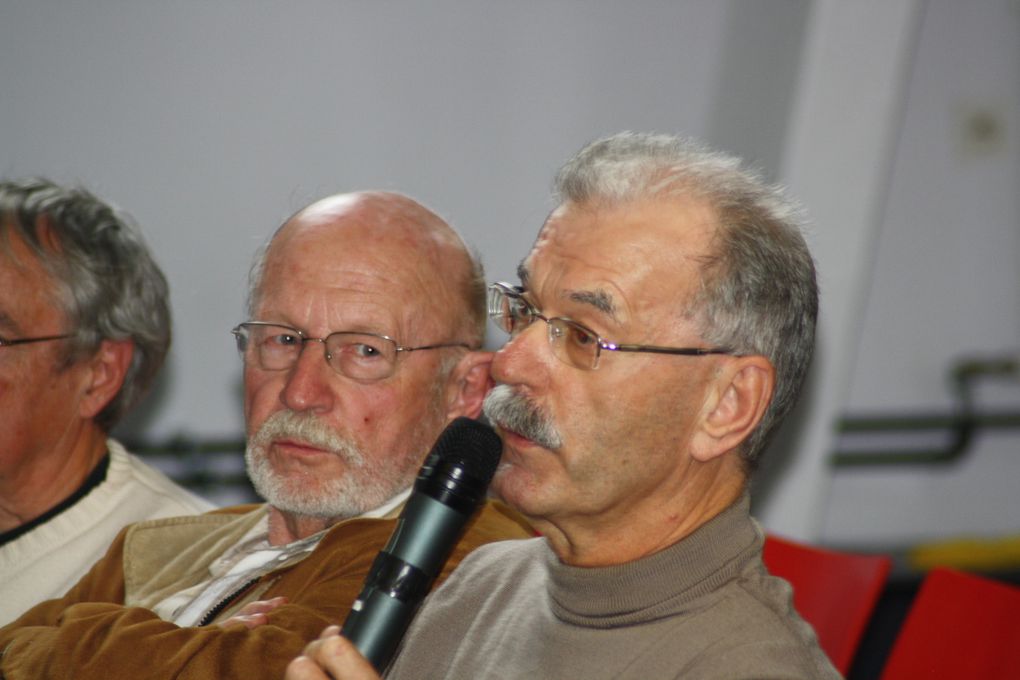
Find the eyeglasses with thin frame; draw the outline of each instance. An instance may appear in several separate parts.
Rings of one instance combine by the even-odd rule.
[[[702,356],[716,354],[733,354],[732,350],[725,348],[681,348],[619,343],[606,340],[589,328],[566,317],[545,317],[523,295],[524,289],[505,282],[497,282],[489,286],[488,309],[489,316],[498,326],[512,337],[517,336],[538,318],[547,324],[548,340],[556,357],[568,365],[584,370],[593,370],[598,368],[601,351],[652,353],[691,356]]]
[[[394,373],[399,353],[455,347],[474,349],[466,343],[442,343],[411,347],[400,346],[392,337],[376,333],[343,331],[333,332],[323,338],[308,337],[302,330],[281,324],[261,321],[249,321],[240,324],[230,331],[236,337],[238,351],[246,364],[270,371],[287,370],[296,364],[306,342],[318,342],[324,345],[326,363],[337,373],[358,381],[371,382],[386,379]]]
[[[0,347],[12,346],[57,340],[64,339],[72,337],[72,334],[59,334],[61,335],[40,336],[36,337],[9,339],[0,337]]]

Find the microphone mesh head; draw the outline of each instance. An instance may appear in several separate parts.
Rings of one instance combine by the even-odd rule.
[[[502,451],[502,442],[492,428],[481,422],[465,417],[458,417],[450,423],[440,435],[432,450],[443,462],[461,465],[467,474],[487,484],[492,478],[498,465]]]

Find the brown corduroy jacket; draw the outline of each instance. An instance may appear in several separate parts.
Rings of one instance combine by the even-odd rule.
[[[64,597],[39,604],[0,631],[0,675],[8,680],[141,678],[220,679],[282,679],[287,663],[328,625],[342,623],[360,591],[371,564],[393,531],[396,519],[352,519],[331,527],[312,553],[257,580],[215,613],[210,622],[222,621],[250,601],[286,596],[289,601],[268,614],[268,623],[256,628],[207,626],[182,628],[161,619],[148,609],[163,598],[207,578],[209,563],[238,541],[265,513],[265,506],[241,506],[196,516],[163,519],[133,524],[121,532],[106,555]],[[504,506],[490,502],[485,506],[455,550],[438,580],[442,581],[467,553],[484,543],[532,535],[525,522]]]

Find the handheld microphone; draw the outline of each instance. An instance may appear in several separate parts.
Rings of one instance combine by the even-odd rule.
[[[375,559],[361,591],[342,627],[341,634],[350,640],[380,673],[386,668],[412,619],[472,517],[483,503],[488,485],[496,470],[502,450],[501,440],[490,427],[472,419],[460,417],[451,422],[440,435],[419,473],[408,501],[387,544]]]

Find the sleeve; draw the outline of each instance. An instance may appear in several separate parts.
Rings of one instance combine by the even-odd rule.
[[[374,532],[346,543],[334,541],[288,571],[265,577],[260,597],[288,596],[288,603],[270,613],[268,623],[253,630],[240,627],[180,627],[161,619],[149,609],[123,606],[123,575],[109,570],[101,574],[98,565],[63,598],[38,605],[0,632],[0,672],[5,680],[43,680],[47,679],[104,680],[111,678],[191,679],[228,678],[282,678],[287,663],[327,626],[342,619],[356,595],[375,553],[356,549],[377,538]],[[95,585],[104,575],[121,583],[121,587],[99,598]],[[115,560],[123,553],[112,550],[105,560]]]
[[[103,557],[62,597],[42,602],[28,610],[18,618],[0,629],[0,650],[4,650],[17,630],[28,627],[54,625],[59,619],[62,612],[70,606],[78,602],[101,602],[116,603],[124,601],[123,552],[124,542],[127,531],[127,526],[118,533]]]
[[[0,672],[6,680],[101,680],[139,677],[170,680],[282,678],[287,664],[328,625],[342,623],[360,589],[374,559],[392,531],[393,522],[354,522],[332,531],[309,557],[288,571],[267,577],[268,587],[258,595],[263,600],[283,594],[289,602],[269,613],[268,623],[251,630],[239,626],[226,629],[215,626],[185,629],[163,620],[147,609],[123,607],[123,574],[119,566],[123,552],[123,535],[119,537],[107,556],[63,598],[40,605],[0,631]],[[456,549],[441,578],[446,577],[464,555],[477,546],[500,538],[517,538],[526,531],[513,517],[486,508]],[[105,585],[112,580],[120,584],[120,589]]]

